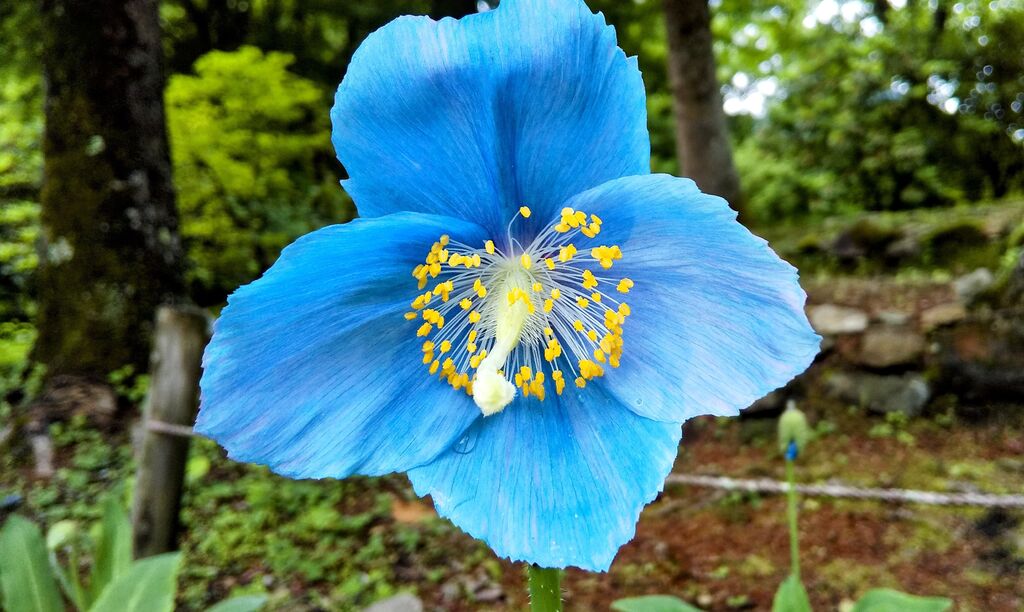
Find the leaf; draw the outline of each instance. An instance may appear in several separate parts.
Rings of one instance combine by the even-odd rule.
[[[811,608],[808,596],[804,587],[797,576],[790,574],[782,583],[774,598],[772,608],[772,612],[811,612]]]
[[[182,554],[178,553],[168,553],[151,557],[133,563],[126,572],[112,582],[102,591],[88,612],[172,612],[174,604],[177,576]]]
[[[235,597],[219,602],[207,610],[207,612],[255,612],[263,607],[267,600],[266,595],[246,595]]]
[[[853,607],[853,612],[943,612],[951,608],[953,603],[950,599],[939,597],[925,597],[912,595],[889,589],[873,589],[865,594]]]
[[[129,519],[121,505],[119,493],[112,493],[105,499],[103,515],[95,541],[94,565],[89,584],[89,601],[94,603],[109,584],[127,572],[131,563],[131,528]]]
[[[44,540],[41,531],[33,522],[14,514],[6,522],[0,533],[0,588],[3,598],[3,609],[9,612],[62,612],[64,608],[57,585],[51,572]]]
[[[693,606],[674,596],[662,595],[650,595],[620,599],[612,603],[611,609],[620,612],[701,612],[699,608]]]

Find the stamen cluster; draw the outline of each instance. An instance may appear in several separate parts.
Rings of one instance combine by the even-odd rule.
[[[420,321],[415,333],[424,339],[422,361],[430,373],[473,396],[481,380],[490,386],[475,399],[486,415],[500,410],[513,398],[514,388],[505,392],[492,386],[510,380],[523,395],[544,401],[549,381],[560,396],[569,379],[579,388],[605,374],[605,367],[618,368],[623,352],[623,326],[631,311],[622,298],[635,284],[628,278],[611,278],[605,272],[624,256],[618,245],[596,245],[580,250],[575,241],[592,241],[601,233],[602,219],[568,207],[525,248],[511,236],[511,226],[519,216],[526,218],[533,213],[524,205],[508,226],[504,250],[488,239],[480,249],[458,242],[443,234],[431,247],[423,262],[412,271],[419,292],[405,316],[408,321]]]

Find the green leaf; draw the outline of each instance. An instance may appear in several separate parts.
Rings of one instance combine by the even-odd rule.
[[[805,589],[800,580],[797,576],[790,574],[782,583],[774,598],[772,608],[772,612],[811,612],[811,608],[808,596]]]
[[[41,532],[35,524],[21,516],[13,515],[6,522],[0,533],[0,590],[3,596],[3,609],[9,612],[62,612],[64,608],[57,585],[51,572],[44,540]]]
[[[620,612],[701,612],[699,608],[693,606],[674,596],[662,595],[650,595],[620,599],[612,603],[611,609]]]
[[[942,597],[925,597],[912,595],[889,589],[874,589],[869,591],[854,605],[853,612],[944,612],[952,607],[952,601]]]
[[[207,610],[207,612],[255,612],[263,607],[267,600],[266,595],[247,595],[234,597],[220,602]]]
[[[127,571],[108,585],[102,592],[88,612],[172,612],[174,604],[177,575],[181,559],[181,553],[166,553],[141,560],[132,564]]]
[[[104,503],[104,512],[95,541],[94,568],[90,577],[89,601],[94,603],[109,584],[127,572],[131,564],[131,528],[129,519],[121,504],[119,493],[113,493],[108,496]]]

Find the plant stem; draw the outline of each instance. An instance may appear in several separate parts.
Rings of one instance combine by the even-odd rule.
[[[530,608],[532,612],[562,612],[562,605],[560,583],[560,569],[541,568],[535,565],[530,565],[528,569],[528,581],[530,597]]]
[[[787,458],[786,463],[786,472],[788,484],[788,490],[787,494],[788,502],[788,506],[787,510],[790,540],[791,570],[791,574],[799,579],[800,575],[799,545],[798,541],[797,502],[797,496],[795,482],[794,465],[794,461]]]

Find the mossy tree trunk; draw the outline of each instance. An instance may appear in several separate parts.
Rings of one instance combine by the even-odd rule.
[[[676,125],[677,152],[682,174],[694,180],[703,191],[723,197],[737,210],[741,212],[744,203],[738,174],[734,164],[712,46],[711,17],[708,0],[664,0],[664,10],[667,29],[669,78],[672,92]]]
[[[33,357],[47,367],[47,379],[70,377],[102,382],[110,371],[127,364],[146,369],[154,311],[159,304],[176,300],[183,292],[182,263],[164,114],[161,42],[157,0],[41,0],[45,91],[44,176],[41,195],[43,234],[38,289],[38,336]]]

